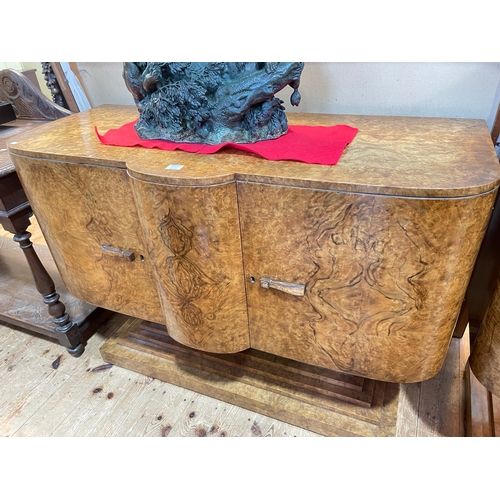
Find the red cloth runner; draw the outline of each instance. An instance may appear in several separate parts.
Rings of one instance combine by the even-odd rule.
[[[179,143],[163,140],[140,140],[134,128],[136,121],[126,124],[117,129],[112,129],[102,135],[94,128],[101,143],[106,145],[131,147],[138,146],[149,148],[158,148],[169,151],[178,150],[203,154],[212,154],[227,146],[254,153],[268,160],[288,160],[304,162],[310,164],[335,165],[340,158],[345,148],[356,136],[358,129],[345,125],[337,125],[328,127],[320,126],[289,125],[289,129],[286,134],[276,139],[263,141],[251,144],[239,144],[228,142],[216,145]]]

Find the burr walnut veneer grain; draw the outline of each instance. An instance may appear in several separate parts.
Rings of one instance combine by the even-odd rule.
[[[22,157],[15,157],[16,167],[22,172],[21,177],[26,190],[32,194],[32,207],[67,289],[75,296],[89,303],[135,317],[157,321],[163,321],[160,305],[152,270],[130,184],[130,178],[124,170],[92,165],[87,165]],[[133,261],[118,251],[133,251]],[[102,245],[118,250],[114,252],[103,249]]]
[[[478,120],[429,119],[424,118],[289,114],[290,123],[313,125],[349,124],[360,130],[336,166],[310,165],[292,161],[271,162],[247,153],[227,149],[213,156],[101,145],[93,128],[102,133],[138,117],[134,107],[103,106],[44,126],[23,135],[8,147],[27,193],[37,193],[33,207],[69,291],[85,301],[166,326],[169,334],[182,344],[207,352],[232,353],[250,348],[320,367],[387,382],[416,382],[436,375],[444,360],[480,244],[491,213],[500,178],[500,170],[485,122]]]
[[[460,308],[489,210],[494,200],[494,193],[475,197],[443,200],[363,195],[246,183],[241,183],[239,189],[251,343],[254,348],[304,362],[380,380],[413,382],[433,376],[441,367]],[[273,290],[265,292],[251,281],[251,276],[262,276],[305,284],[305,297],[299,297]],[[442,221],[453,221],[446,228]]]

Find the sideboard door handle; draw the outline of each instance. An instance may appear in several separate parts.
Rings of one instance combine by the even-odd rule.
[[[260,283],[261,287],[267,289],[271,288],[296,296],[304,296],[305,292],[305,285],[301,284],[285,282],[277,281],[264,277],[260,277]]]
[[[104,251],[106,254],[114,256],[123,258],[126,260],[130,261],[134,261],[135,257],[134,252],[131,250],[124,250],[112,247],[108,245],[102,244],[101,247]]]

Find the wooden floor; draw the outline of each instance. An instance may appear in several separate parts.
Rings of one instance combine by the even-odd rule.
[[[98,350],[112,332],[122,324],[126,317],[116,314],[105,314],[104,322],[90,339],[84,355],[76,360],[57,344],[0,323],[0,383],[3,388],[0,400],[0,436],[198,436],[315,436],[309,432],[257,414],[118,367],[104,364]]]
[[[98,350],[128,318],[124,316],[106,311],[91,326],[88,333],[93,333],[81,358],[73,358],[55,342],[14,326],[0,322],[0,436],[52,436],[205,437],[320,437],[314,433],[263,415],[115,366],[104,363]],[[466,342],[453,338],[449,354],[442,371],[431,380],[417,384],[401,385],[397,436],[462,436],[467,432],[461,415],[466,413],[466,403],[462,389],[467,382],[475,387],[475,394],[481,394],[482,387],[472,378],[462,377],[467,356]],[[469,409],[473,422],[471,435],[500,435],[499,400],[490,396],[490,407],[483,402],[488,400],[479,396]],[[29,230],[34,234],[33,242],[43,243],[43,238],[35,226]],[[483,425],[494,413],[494,425]]]

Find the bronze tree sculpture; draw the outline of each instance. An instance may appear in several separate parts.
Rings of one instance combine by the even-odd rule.
[[[135,127],[140,139],[161,139],[179,142],[218,144],[225,142],[248,143],[277,138],[287,132],[288,126],[282,101],[274,95],[289,84],[294,90],[290,98],[292,106],[300,103],[299,85],[304,63],[294,62],[257,63],[253,62],[210,62],[204,63],[190,62],[125,62],[123,76],[127,87],[133,96],[141,116]]]

